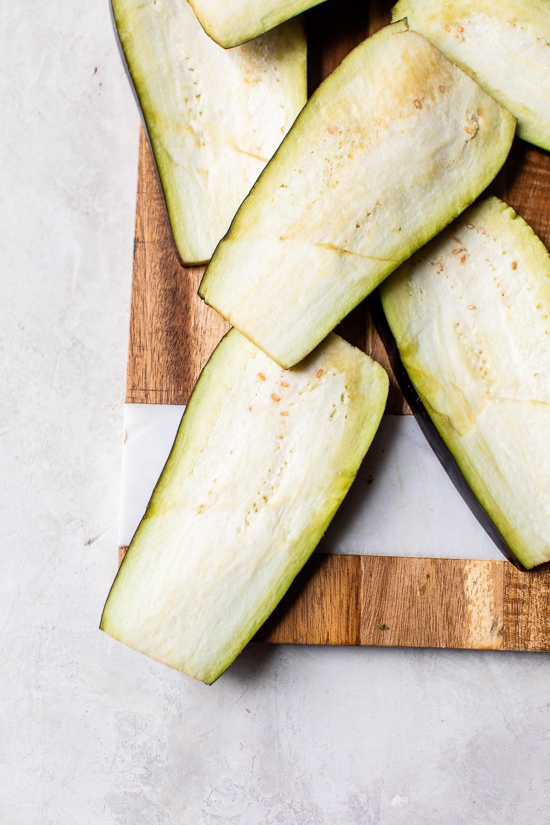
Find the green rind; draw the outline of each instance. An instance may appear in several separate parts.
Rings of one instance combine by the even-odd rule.
[[[200,376],[179,429],[174,447],[110,593],[101,622],[102,629],[124,643],[210,684],[220,676],[267,618],[318,543],[349,488],[380,422],[388,391],[388,377],[379,365],[332,334],[305,363],[285,373],[235,330],[231,331],[221,342]],[[207,467],[225,491],[221,499],[199,516],[206,519],[204,544],[209,550],[188,546],[180,537],[193,535],[198,520],[190,502],[209,498],[206,490],[194,491],[192,476]],[[290,496],[289,481],[272,482],[280,487],[261,488],[264,450],[269,452],[268,461],[279,461],[284,478],[299,479]],[[276,375],[290,385],[288,391],[295,400],[287,417],[281,417],[278,404],[269,393]],[[265,509],[249,510],[242,537],[232,538],[239,508],[265,488]],[[158,594],[165,595],[179,574],[173,564],[185,565],[185,580],[172,604],[159,606]],[[247,528],[258,531],[266,540],[257,542],[252,533],[254,552],[241,556]],[[228,454],[211,454],[215,444],[228,445],[226,432],[234,440],[235,468]],[[257,431],[239,422],[250,415],[264,416]],[[284,462],[269,450],[286,442]],[[172,514],[178,514],[177,530],[166,528]],[[188,626],[178,629],[178,604]],[[253,380],[256,401],[250,401],[250,375]],[[193,650],[185,650],[186,636],[193,641]],[[320,393],[328,392],[331,400],[328,406]],[[258,464],[249,481],[247,475],[256,460]],[[243,430],[248,433],[246,445],[240,440]],[[240,611],[247,598],[253,606]],[[240,496],[244,477],[247,492]],[[278,426],[285,435],[279,442]]]
[[[278,0],[239,0],[239,2],[229,3],[225,0],[188,0],[206,33],[216,42],[224,48],[235,47],[257,37],[310,8],[326,0],[287,0],[283,3]]]
[[[235,212],[307,100],[306,40],[301,21],[292,21],[254,42],[228,52],[214,43],[204,32],[188,4],[172,0],[112,0],[113,14],[121,47],[146,127],[162,187],[174,240],[181,260],[188,265],[206,263],[229,226]]]
[[[237,213],[228,232],[216,250],[198,291],[204,300],[284,368],[299,362],[340,320],[402,262],[468,206],[492,180],[504,162],[514,137],[515,122],[512,116],[441,55],[439,51],[402,22],[383,29],[352,52],[314,94]]]
[[[399,268],[380,289],[384,312],[398,346],[402,362],[432,421],[455,459],[467,483],[517,559],[527,570],[550,559],[550,531],[543,526],[550,523],[550,464],[544,468],[544,456],[550,454],[550,357],[546,356],[550,334],[550,255],[532,229],[507,205],[493,197],[468,210],[454,226]],[[483,229],[487,239],[484,256],[466,260],[478,296],[492,289],[499,299],[522,301],[522,316],[515,309],[503,310],[508,324],[501,327],[502,307],[491,304],[489,325],[476,331],[476,350],[465,349],[475,336],[469,332],[468,319],[483,308],[466,296],[474,294],[467,280],[458,281],[449,270],[452,262],[453,234],[462,239]],[[441,277],[447,279],[455,299],[462,289],[466,310],[461,316],[450,308],[449,319],[443,319],[437,307],[446,305],[435,294],[435,285]],[[494,426],[501,454],[494,453],[493,440],[478,425],[489,406],[499,404]],[[474,361],[477,356],[480,364],[458,376],[455,371],[442,374],[441,361],[457,364],[465,351]],[[516,460],[531,479],[531,489],[521,475],[504,471]],[[538,458],[529,458],[521,439],[532,441]],[[525,360],[525,387],[520,383],[516,361]],[[508,266],[518,282],[515,289],[504,281]],[[540,350],[533,344],[530,329],[540,330]],[[501,346],[496,350],[490,338],[500,339]]]
[[[392,13],[394,21],[407,18],[410,27],[429,39],[451,60],[472,76],[483,88],[511,112],[518,120],[517,135],[525,140],[550,151],[550,4],[545,0],[453,0],[447,3],[436,0],[399,0]]]

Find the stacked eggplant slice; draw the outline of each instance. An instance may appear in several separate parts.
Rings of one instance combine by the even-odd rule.
[[[222,69],[190,51],[198,31],[217,51],[186,4],[171,0],[114,0],[119,34],[146,119],[181,256],[190,263],[208,259],[220,238],[199,290],[202,297],[235,327],[221,342],[202,373],[186,410],[171,454],[110,593],[101,628],[132,647],[210,684],[221,675],[271,612],[318,543],[349,488],[380,422],[388,391],[388,377],[380,366],[330,330],[377,285],[409,385],[452,454],[456,475],[466,480],[502,549],[527,568],[550,559],[550,462],[547,457],[550,426],[550,259],[541,241],[513,210],[494,198],[467,209],[498,173],[509,153],[518,117],[522,135],[544,146],[549,131],[545,105],[530,100],[522,111],[498,74],[499,95],[474,64],[485,18],[495,14],[505,30],[504,49],[518,51],[546,14],[541,2],[477,3],[467,24],[461,9],[474,4],[399,1],[392,23],[357,47],[316,91],[275,151],[301,103],[304,79],[298,70],[298,94],[274,123],[268,150],[256,147],[256,132],[229,138],[234,156],[274,154],[254,185],[257,167],[240,193],[225,181],[200,213],[199,180],[214,180],[221,147],[219,123],[203,128],[201,117],[211,107],[221,123],[228,114],[218,98]],[[296,72],[303,43],[290,22],[246,46],[268,76]],[[247,2],[237,3],[229,16],[217,2],[192,2],[206,30],[227,46],[249,38]],[[153,48],[173,50],[177,72],[201,78],[197,88],[175,76],[165,85],[153,74]],[[428,8],[437,31],[451,32],[469,59],[449,58],[425,20]],[[238,127],[252,100],[245,84],[227,100]],[[163,14],[171,22],[182,12],[184,23],[169,47]],[[264,28],[277,22],[268,3],[261,3]],[[233,34],[214,34],[211,29],[233,18]],[[285,5],[291,15],[315,3],[301,1]],[[172,164],[187,171],[184,183],[168,170]],[[248,83],[261,81],[247,69]],[[205,237],[190,241],[197,227]]]
[[[203,28],[214,41],[227,49],[256,38],[287,20],[324,1],[325,0],[240,0],[240,2],[229,2],[225,0],[189,0]]]
[[[475,495],[516,558],[528,569],[550,558],[550,329],[550,255],[529,226],[509,207],[495,197],[477,204],[395,272],[380,288],[383,309],[399,349],[400,358],[424,406]]]
[[[464,210],[494,178],[509,153],[515,130],[515,119],[431,44],[402,21],[382,29],[350,53],[310,99],[280,149],[238,211],[228,233],[217,248],[198,291],[205,301],[283,366],[290,367],[308,354],[330,331],[396,267]]]
[[[443,3],[438,0],[399,0],[393,11],[393,20],[406,18],[413,29],[426,37],[451,60],[472,76],[477,82],[518,119],[517,133],[519,137],[550,151],[550,4],[545,0],[455,0]]]
[[[381,420],[388,391],[388,377],[381,366],[334,334],[294,370],[284,370],[235,330],[231,330],[218,346],[199,379],[182,420],[173,450],[113,586],[102,620],[103,629],[126,644],[210,684],[227,668],[274,608],[320,540],[352,482]]]
[[[292,125],[307,98],[306,43],[302,25],[296,20],[236,49],[225,50],[206,35],[188,3],[182,0],[112,0],[114,17],[120,43],[142,114],[157,166],[175,242],[181,260],[189,266],[209,261],[217,243],[226,232],[236,210]]]

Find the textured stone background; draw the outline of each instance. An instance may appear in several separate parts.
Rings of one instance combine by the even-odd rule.
[[[207,688],[117,645],[97,630],[101,609],[115,571],[122,421],[136,175],[138,119],[114,42],[106,0],[94,3],[25,1],[1,6],[0,234],[2,293],[0,304],[0,822],[5,825],[150,825],[295,823],[301,825],[550,823],[550,660],[549,656],[395,650],[250,648],[215,686]]]

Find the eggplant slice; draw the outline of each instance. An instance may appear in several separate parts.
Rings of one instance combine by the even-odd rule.
[[[550,559],[550,255],[530,227],[511,208],[496,198],[490,198],[470,209],[460,219],[395,272],[380,288],[383,309],[410,381],[468,485],[501,536],[488,530],[502,551],[509,551],[527,570]],[[449,470],[449,462],[443,457],[442,464]],[[457,482],[453,465],[450,476]]]
[[[388,392],[388,376],[380,365],[332,333],[308,359],[292,370],[283,370],[239,333],[232,329],[218,346],[201,375],[187,407],[170,456],[108,597],[101,625],[106,632],[135,649],[209,684],[219,677],[271,613],[320,540],[348,490],[380,423]]]
[[[494,178],[509,152],[515,130],[515,119],[430,43],[401,22],[382,29],[350,53],[316,91],[236,215],[228,233],[217,248],[199,289],[203,299],[283,367],[290,367],[308,354],[346,314],[407,258],[466,208]]]
[[[479,523],[505,557],[521,570],[525,569],[512,552],[493,522],[476,497],[452,454],[430,416],[409,376],[401,359],[398,347],[383,310],[378,288],[369,298],[369,308],[372,320],[382,341],[398,385],[414,416],[424,436],[455,487]]]
[[[112,0],[113,13],[121,47],[141,110],[159,174],[175,243],[181,260],[189,266],[209,261],[217,243],[226,232],[237,209],[296,118],[307,99],[306,54],[305,36],[300,21],[292,21],[249,44],[227,51],[211,40],[205,33],[188,3],[181,0]]]
[[[430,40],[451,60],[472,76],[483,88],[511,112],[518,120],[517,136],[550,151],[550,3],[546,0],[454,0],[448,3],[437,0],[400,0],[393,10],[393,20],[407,18],[410,27]]]
[[[225,48],[234,47],[255,38],[287,20],[320,3],[325,0],[231,0],[189,0],[203,28],[212,39]]]

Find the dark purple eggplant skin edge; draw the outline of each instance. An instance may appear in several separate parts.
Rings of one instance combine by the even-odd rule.
[[[369,305],[371,317],[384,346],[399,387],[411,409],[416,420],[430,446],[457,490],[477,520],[505,557],[521,571],[527,570],[515,556],[471,489],[452,454],[440,435],[421,400],[404,366],[394,337],[384,313],[379,292],[377,289],[369,298]]]
[[[122,63],[132,91],[137,106],[141,121],[151,152],[154,162],[155,173],[162,193],[164,207],[166,218],[172,237],[172,247],[179,263],[183,267],[187,267],[180,255],[171,231],[171,226],[169,218],[164,189],[158,170],[154,151],[149,133],[145,116],[143,112],[136,87],[127,61],[118,30],[113,4],[113,0],[109,0],[109,8],[114,35]]]

